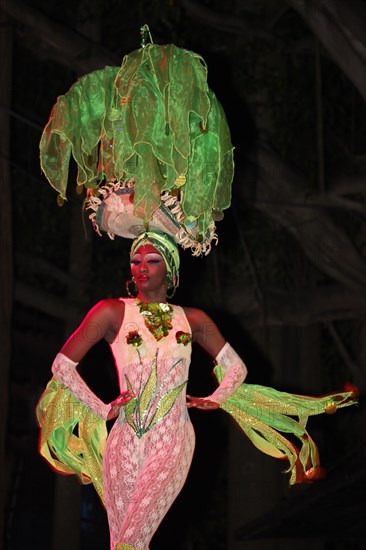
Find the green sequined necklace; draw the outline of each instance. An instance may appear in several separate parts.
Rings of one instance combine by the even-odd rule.
[[[172,329],[173,307],[166,303],[147,303],[137,300],[137,304],[139,308],[140,312],[144,319],[145,325],[157,341],[168,335],[169,331]]]

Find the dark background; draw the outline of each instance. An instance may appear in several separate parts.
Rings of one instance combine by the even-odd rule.
[[[218,225],[219,244],[208,257],[196,259],[182,252],[181,286],[173,302],[206,309],[249,367],[248,381],[298,393],[325,394],[350,382],[359,386],[361,405],[310,421],[310,430],[320,447],[322,461],[329,475],[316,484],[288,489],[282,463],[260,454],[237,432],[223,412],[191,413],[197,436],[197,449],[188,482],[153,540],[151,548],[254,550],[285,548],[358,550],[365,547],[365,447],[364,372],[366,361],[366,181],[366,3],[360,0],[227,0],[158,0],[127,2],[123,0],[1,1],[1,84],[0,91],[1,148],[0,153],[1,308],[0,361],[2,532],[6,550],[23,548],[97,550],[108,547],[108,532],[104,513],[90,486],[81,488],[74,479],[55,475],[37,454],[37,429],[33,409],[49,377],[53,357],[89,308],[102,297],[125,295],[124,282],[128,275],[128,241],[96,236],[81,213],[82,198],[74,193],[75,171],[70,173],[68,202],[61,209],[39,168],[38,142],[54,102],[82,75],[106,65],[120,65],[124,55],[140,46],[139,27],[148,22],[155,43],[171,43],[201,53],[209,67],[209,83],[224,106],[232,132],[236,166],[232,206]],[[81,364],[81,372],[93,389],[107,402],[117,395],[113,365],[107,346],[100,343]],[[195,350],[188,392],[205,396],[214,386],[210,375],[211,363],[200,350]]]

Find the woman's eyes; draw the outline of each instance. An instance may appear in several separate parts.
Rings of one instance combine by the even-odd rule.
[[[161,262],[163,260],[159,259],[149,259],[147,260],[146,260],[148,264],[157,264]],[[131,260],[131,265],[139,265],[143,262],[140,260]]]

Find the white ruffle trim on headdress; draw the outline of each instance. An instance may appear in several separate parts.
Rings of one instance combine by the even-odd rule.
[[[217,245],[218,239],[214,222],[210,224],[204,236],[199,235],[197,227],[189,228],[184,225],[185,217],[179,199],[167,192],[163,193],[161,197],[161,205],[155,211],[147,226],[143,219],[135,216],[133,212],[133,197],[135,182],[134,178],[123,182],[117,181],[108,183],[98,189],[99,196],[89,195],[84,204],[84,209],[93,211],[89,216],[95,231],[101,236],[104,231],[112,240],[116,236],[133,239],[146,230],[160,230],[172,236],[183,249],[191,248],[193,256],[208,255],[211,250],[212,242]]]
[[[185,217],[180,203],[176,196],[173,196],[166,192],[161,197],[163,203],[175,217],[180,226],[178,233],[174,236],[179,245],[183,248],[192,248],[192,256],[208,255],[211,250],[211,244],[213,240],[217,245],[218,237],[215,232],[216,228],[215,224],[212,222],[208,228],[204,240],[201,242],[197,240],[197,230],[192,230],[185,227],[184,222]]]

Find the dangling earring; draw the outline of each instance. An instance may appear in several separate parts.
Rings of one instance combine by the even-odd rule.
[[[136,297],[138,293],[138,289],[134,279],[134,277],[132,277],[132,279],[126,281],[125,283],[126,291],[129,297],[134,298]]]
[[[165,294],[168,299],[172,298],[174,295],[175,294],[176,288],[172,283],[171,276],[170,278],[168,274],[167,276],[164,284],[165,288]],[[170,294],[169,292],[170,290]]]
[[[170,289],[167,290],[166,295],[167,298],[170,299],[174,296],[176,289],[175,287],[171,287],[170,292],[169,294],[168,291]]]

